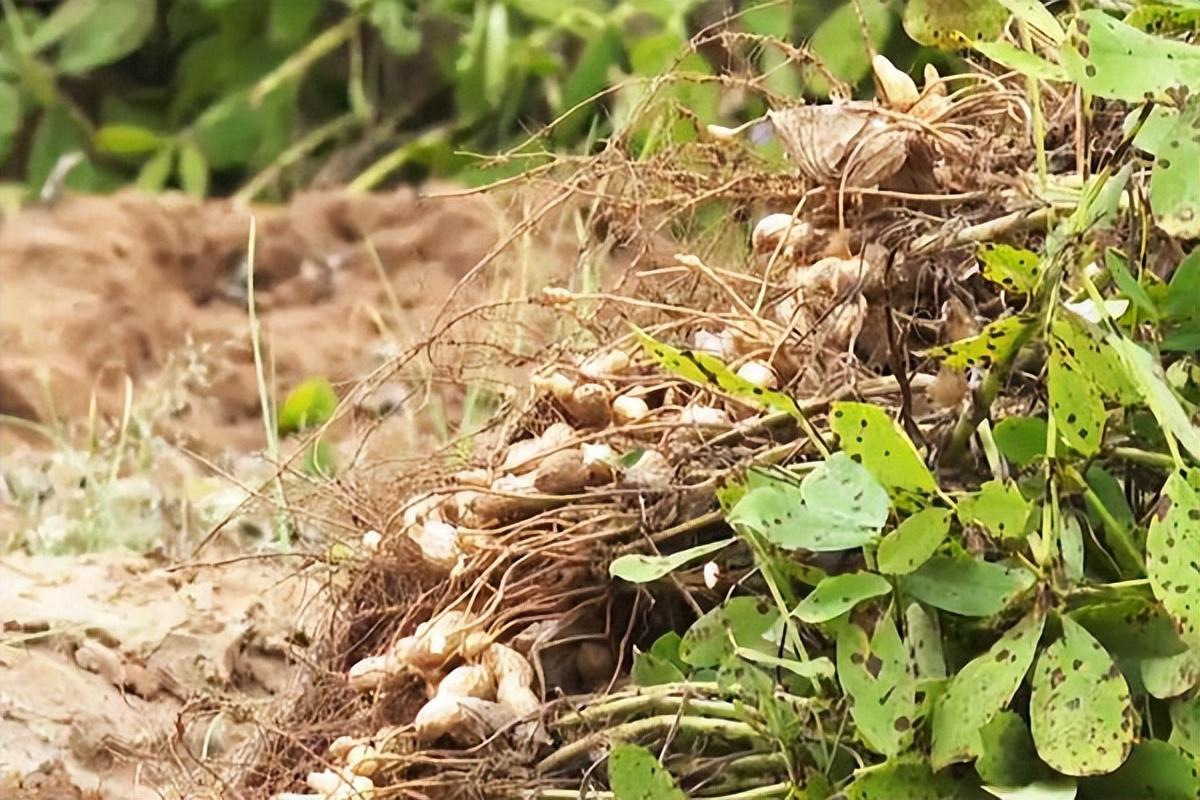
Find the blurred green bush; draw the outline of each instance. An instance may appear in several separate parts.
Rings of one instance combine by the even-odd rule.
[[[630,76],[655,76],[683,53],[686,40],[698,29],[741,11],[732,26],[808,44],[843,79],[855,84],[869,74],[863,24],[877,47],[912,51],[898,24],[900,3],[877,0],[859,2],[714,2],[710,0],[153,0],[0,0],[0,179],[35,194],[69,152],[83,157],[66,176],[66,186],[98,192],[133,184],[152,191],[174,186],[196,195],[239,193],[244,197],[279,197],[315,181],[371,187],[395,176],[452,175],[469,182],[481,179],[472,153],[495,153],[578,106],[538,148],[584,148],[606,135],[622,98],[589,103],[587,99]],[[770,60],[783,57],[764,52],[761,68],[772,71],[773,91],[821,93],[822,86]],[[719,120],[715,93],[680,98],[705,122]],[[713,55],[688,55],[683,68],[709,74]]]

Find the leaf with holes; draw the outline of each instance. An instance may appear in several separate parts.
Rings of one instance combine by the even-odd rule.
[[[778,647],[763,637],[779,620],[779,611],[760,597],[739,596],[730,599],[705,614],[690,627],[683,637],[679,649],[679,659],[694,667],[717,667],[740,646],[774,654]]]
[[[912,725],[915,715],[915,682],[905,648],[891,616],[880,618],[872,637],[857,624],[846,621],[840,628],[837,641],[837,673],[842,686],[851,701],[850,711],[860,735],[869,748],[886,756],[894,756],[904,750],[912,735]]]
[[[842,450],[864,466],[892,495],[931,494],[937,490],[936,481],[913,443],[896,422],[881,408],[869,404],[852,402],[837,402],[832,405],[829,424],[834,433],[838,436]]]
[[[901,575],[910,573],[930,558],[945,539],[950,529],[951,510],[942,508],[926,508],[910,516],[880,541],[877,554],[878,571],[888,574]]]
[[[740,377],[718,358],[710,354],[688,350],[681,350],[657,340],[635,327],[634,333],[645,352],[665,371],[688,382],[708,388],[739,400],[757,408],[764,408],[785,413],[799,419],[804,417],[793,399],[784,394],[759,387]]]
[[[632,583],[645,583],[657,580],[694,560],[713,554],[733,543],[737,539],[728,539],[681,550],[664,556],[653,556],[638,554],[630,554],[619,557],[612,562],[609,569],[610,575]]]
[[[1109,337],[1109,342],[1120,355],[1130,375],[1146,403],[1163,429],[1171,434],[1175,440],[1196,458],[1200,460],[1200,429],[1195,425],[1166,380],[1160,365],[1150,353],[1132,341],[1112,333]]]
[[[1197,777],[1196,765],[1186,753],[1170,743],[1157,740],[1139,742],[1123,765],[1113,773],[1086,779],[1080,782],[1080,788],[1086,798],[1136,798],[1140,800],[1196,800],[1200,795],[1200,781]]]
[[[1056,344],[1052,349],[1049,360],[1047,385],[1051,410],[1058,430],[1064,441],[1073,448],[1084,455],[1094,455],[1099,451],[1106,419],[1104,405],[1095,384],[1084,375],[1061,347]]]
[[[1147,95],[1162,96],[1169,88],[1194,86],[1196,77],[1200,72],[1200,47],[1142,32],[1098,9],[1090,9],[1077,14],[1070,26],[1060,52],[1062,62],[1071,78],[1089,94],[1132,102],[1141,102]]]
[[[759,533],[780,547],[821,552],[843,550],[862,546],[875,540],[887,519],[889,503],[887,494],[870,473],[844,453],[836,453],[805,477],[800,487],[780,482],[752,489],[736,504],[728,515],[728,522],[735,527],[744,526]]]
[[[1200,96],[1192,95],[1162,144],[1153,165],[1149,191],[1150,203],[1157,226],[1170,235],[1182,239],[1200,237],[1200,181],[1196,177],[1200,163]],[[1193,63],[1193,86],[1200,85],[1200,55]],[[1200,47],[1192,47],[1196,52],[1200,54]],[[1177,44],[1166,39],[1164,43]]]
[[[1097,386],[1102,397],[1123,403],[1135,403],[1139,398],[1138,393],[1123,364],[1119,355],[1104,338],[1103,334],[1098,327],[1079,316],[1064,309],[1060,309],[1051,327],[1055,341],[1077,365],[1086,378]]]
[[[1164,484],[1162,502],[1150,523],[1147,541],[1147,573],[1154,593],[1175,622],[1182,639],[1193,647],[1200,648],[1200,492],[1178,473],[1173,473]],[[1199,470],[1192,470],[1193,476],[1200,474]]]
[[[792,615],[808,623],[817,623],[826,622],[842,615],[864,600],[888,594],[891,590],[891,584],[884,578],[876,574],[867,572],[856,572],[827,577],[792,611]]]
[[[1010,481],[991,480],[983,484],[979,492],[960,499],[957,509],[958,517],[964,524],[979,523],[994,536],[1001,538],[1023,538],[1031,508],[1015,484]]]
[[[1005,244],[987,243],[978,247],[977,256],[982,263],[984,276],[1009,291],[1021,294],[1028,294],[1036,287],[1042,273],[1042,265],[1038,255],[1027,249],[1013,247]]]
[[[1039,756],[1059,773],[1075,776],[1104,774],[1116,770],[1128,756],[1134,740],[1136,714],[1131,702],[1128,684],[1110,655],[1084,628],[1069,617],[1061,617],[1063,636],[1046,648],[1038,660],[1033,679],[1033,690],[1030,702],[1031,729]]]
[[[1011,702],[1033,660],[1044,624],[1044,615],[1032,612],[1004,634],[988,651],[969,662],[956,675],[936,708],[933,720],[931,762],[935,769],[978,756],[982,751],[981,729]]]
[[[939,609],[964,616],[985,617],[998,613],[1015,597],[1032,587],[1036,577],[1024,568],[983,561],[964,554],[956,556],[934,556],[915,572],[902,578],[903,589],[917,600]]]
[[[959,369],[971,367],[987,368],[1008,358],[1023,343],[1035,319],[1027,315],[1013,315],[990,323],[976,336],[924,350],[921,355],[939,359],[947,366]]]
[[[915,42],[948,50],[960,49],[966,45],[968,40],[989,40],[998,37],[1009,16],[1008,10],[994,0],[979,0],[975,2],[963,2],[959,0],[912,0],[904,5],[903,27],[908,34]]]
[[[613,746],[608,759],[609,781],[616,800],[686,800],[686,796],[670,774],[650,751],[639,745],[628,743],[618,743]]]

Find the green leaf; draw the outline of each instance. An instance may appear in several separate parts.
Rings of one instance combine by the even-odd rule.
[[[1133,658],[1176,656],[1187,648],[1174,629],[1170,618],[1159,604],[1139,593],[1127,593],[1123,596],[1099,602],[1091,602],[1069,612],[1069,616],[1085,628],[1110,652],[1118,656]]]
[[[322,377],[310,379],[302,383],[290,392],[278,414],[278,429],[281,434],[296,432],[318,427],[331,418],[337,406],[338,401],[336,393],[328,380]]]
[[[912,659],[916,669],[917,677],[923,680],[939,680],[947,677],[940,628],[936,613],[926,609],[919,603],[910,603],[905,613],[906,629],[907,634],[906,639],[912,654]]]
[[[303,465],[304,471],[311,476],[323,479],[331,479],[336,473],[336,461],[335,452],[329,442],[322,440],[317,440],[306,450]]]
[[[938,770],[952,763],[968,760],[982,753],[981,731],[996,714],[1008,706],[1024,678],[1033,660],[1044,624],[1044,614],[1032,612],[1009,630],[986,652],[966,664],[954,678],[938,704],[933,716],[931,763]]]
[[[204,198],[207,194],[209,171],[205,157],[199,148],[189,142],[185,142],[179,150],[178,171],[182,188],[187,193],[195,197]]]
[[[1171,434],[1175,440],[1196,458],[1200,460],[1200,433],[1163,376],[1161,367],[1151,354],[1132,341],[1112,333],[1108,341],[1120,355],[1135,385],[1163,429]]]
[[[555,132],[556,140],[565,143],[575,140],[597,108],[596,101],[589,101],[608,85],[610,68],[619,63],[624,51],[624,46],[618,30],[610,25],[589,40],[563,85],[559,112],[565,114],[575,107],[580,107],[558,121]]]
[[[798,419],[803,417],[795,401],[786,395],[759,387],[740,377],[732,371],[719,359],[709,354],[687,350],[683,351],[654,339],[639,329],[634,328],[634,333],[646,354],[668,373],[694,384],[714,390],[747,403],[753,407],[769,409],[786,413]]]
[[[679,650],[679,657],[689,666],[701,668],[718,666],[740,646],[772,653],[778,648],[763,637],[779,621],[779,611],[761,598],[745,596],[738,596],[709,611],[692,625],[684,635]]]
[[[835,453],[804,479],[801,487],[779,482],[751,489],[734,507],[727,517],[733,527],[743,526],[758,532],[776,545],[790,549],[804,549],[815,552],[843,550],[862,546],[876,539],[888,516],[888,501],[886,493],[866,470],[843,453]]]
[[[1047,422],[1040,417],[1008,416],[1001,420],[993,429],[993,438],[1006,459],[1017,466],[1023,467],[1042,459],[1045,455],[1048,427]]]
[[[916,713],[915,698],[915,682],[908,660],[907,651],[889,614],[880,619],[872,637],[859,625],[846,621],[840,627],[837,642],[837,673],[843,689],[850,698],[850,710],[860,737],[874,751],[890,757],[902,752],[911,738]]]
[[[853,780],[844,790],[845,800],[945,800],[967,797],[963,786],[948,773],[934,773],[925,762],[911,760],[893,760],[885,763],[858,770]]]
[[[1195,648],[1200,648],[1200,492],[1180,474],[1172,473],[1163,486],[1164,498],[1150,523],[1146,546],[1147,572],[1154,593],[1175,622],[1183,641]],[[1193,469],[1193,476],[1200,474]]]
[[[411,56],[419,50],[421,42],[420,24],[408,2],[404,0],[373,0],[367,19],[378,31],[383,42],[392,53],[400,57]]]
[[[1194,86],[1196,77],[1200,72],[1200,48],[1167,38],[1150,35],[1126,24],[1098,9],[1088,9],[1075,16],[1061,50],[1062,61],[1073,81],[1090,94],[1132,102],[1141,102],[1148,95],[1156,97],[1163,95],[1171,88]]]
[[[868,76],[871,71],[871,54],[863,37],[859,9],[873,48],[882,49],[893,29],[895,18],[887,3],[872,3],[856,6],[850,2],[838,6],[820,23],[807,42],[808,50],[817,56],[833,76],[853,86]],[[817,95],[827,96],[829,88],[823,78],[814,72],[810,77],[810,84]]]
[[[1107,652],[1084,628],[1069,617],[1062,617],[1063,636],[1042,652],[1035,669],[1030,707],[1031,729],[1039,756],[1059,773],[1075,776],[1103,774],[1116,770],[1130,754],[1135,734],[1135,713],[1131,703],[1129,688],[1120,670]]]
[[[1079,369],[1087,380],[1095,385],[1101,397],[1125,404],[1136,402],[1139,396],[1122,363],[1119,355],[1104,339],[1104,335],[1098,327],[1074,313],[1061,308],[1052,323],[1051,330],[1056,345],[1060,345],[1068,357]]]
[[[1031,316],[1021,314],[1003,318],[989,324],[976,336],[928,349],[920,355],[939,359],[947,366],[958,369],[971,367],[988,368],[998,362],[1005,360],[1022,342],[1027,333],[1027,327],[1035,322]]]
[[[106,125],[96,131],[93,138],[93,144],[97,151],[104,154],[118,156],[141,156],[158,150],[164,145],[164,139],[153,131],[134,125]]]
[[[1078,517],[1072,514],[1066,514],[1061,519],[1061,527],[1059,533],[1060,547],[1064,572],[1069,581],[1076,582],[1082,581],[1084,576],[1085,550],[1083,534],[1083,527]]]
[[[78,129],[66,108],[60,105],[43,109],[41,117],[34,132],[29,155],[25,166],[28,185],[35,193],[40,190],[61,157],[69,153],[85,151],[84,137]],[[81,166],[73,171],[67,179],[66,185],[78,189],[90,188]]]
[[[174,162],[175,151],[173,147],[164,147],[144,163],[139,171],[136,183],[137,187],[143,191],[152,192],[162,191],[170,177]]]
[[[1124,255],[1114,248],[1110,248],[1105,252],[1106,266],[1114,281],[1123,294],[1140,310],[1151,320],[1158,320],[1159,312],[1157,307],[1141,284],[1128,268]]]
[[[653,556],[638,554],[622,555],[610,563],[609,572],[611,576],[633,583],[648,583],[659,579],[693,561],[719,551],[737,540],[729,539],[700,545],[663,556]]]
[[[608,773],[615,800],[686,800],[686,796],[670,774],[650,751],[639,745],[627,743],[618,743],[613,746],[608,758]]]
[[[40,22],[29,38],[28,44],[31,53],[36,53],[57,42],[71,30],[85,22],[99,10],[104,0],[66,0],[58,5],[50,15]]]
[[[299,44],[304,38],[324,5],[324,0],[270,0],[268,38],[274,44],[289,47]]]
[[[62,72],[69,74],[81,74],[100,66],[117,61],[140,47],[153,28],[156,16],[156,0],[104,0],[66,31],[62,36],[57,65]]]
[[[1030,507],[1014,483],[992,480],[983,484],[978,494],[965,496],[958,503],[958,517],[965,524],[973,522],[981,524],[994,536],[1001,538],[1023,538],[1030,511]]]
[[[686,664],[679,656],[682,639],[676,631],[668,631],[655,641],[648,652],[640,652],[635,647],[631,678],[636,686],[649,686],[680,682],[685,679]]]
[[[836,402],[832,404],[829,425],[838,437],[841,449],[864,466],[894,497],[910,494],[931,494],[937,491],[936,481],[913,443],[886,411],[870,404],[853,402]]]
[[[1024,786],[1044,776],[1049,770],[1038,760],[1030,731],[1021,716],[1013,711],[1004,710],[999,712],[979,730],[978,758],[975,763],[975,770],[985,782],[996,786],[1015,787]]]
[[[1156,3],[1148,3],[1135,6],[1124,19],[1126,23],[1139,29],[1161,34],[1179,32],[1195,32],[1200,30],[1200,7],[1196,6],[1185,8]]]
[[[1083,455],[1094,455],[1099,451],[1103,437],[1106,416],[1103,402],[1095,384],[1079,368],[1059,343],[1055,342],[1049,358],[1047,385],[1051,412],[1055,420],[1057,429],[1065,442]]]
[[[1200,182],[1195,178],[1200,166],[1200,96],[1192,95],[1159,150],[1152,169],[1149,192],[1150,204],[1158,227],[1173,237],[1184,239],[1200,237]],[[1192,87],[1196,86],[1200,73],[1200,47],[1191,47],[1198,54],[1192,64]],[[1175,45],[1172,41],[1159,38],[1160,43]]]
[[[997,614],[1015,597],[1032,587],[1035,582],[1034,574],[1023,568],[988,562],[965,555],[955,556],[934,556],[915,572],[901,579],[903,589],[921,602],[939,609],[964,616],[983,617]]]
[[[1023,786],[1014,787],[982,786],[983,790],[1002,800],[1075,800],[1077,793],[1077,781],[1073,778],[1062,776],[1056,776],[1048,779],[1034,782]]]
[[[810,624],[826,622],[842,615],[864,600],[891,593],[891,584],[884,578],[876,574],[865,572],[856,572],[827,577],[792,611],[792,615]]]
[[[1048,61],[1038,55],[1003,41],[971,42],[973,48],[991,60],[1006,68],[1027,76],[1047,81],[1065,82],[1069,79],[1065,69],[1061,65]]]
[[[22,120],[21,95],[17,88],[8,82],[0,80],[0,137],[11,135],[19,129]]]
[[[903,25],[909,36],[916,42],[949,50],[959,49],[964,46],[966,40],[985,40],[997,38],[1009,16],[1008,10],[993,0],[980,0],[973,2],[963,2],[959,0],[911,0],[904,5]]]
[[[484,95],[493,108],[499,106],[505,91],[509,73],[508,60],[511,44],[509,36],[507,8],[504,2],[493,2],[488,14],[483,61]]]
[[[1196,302],[1200,294],[1200,247],[1196,247],[1181,261],[1171,279],[1163,305],[1163,311],[1169,319],[1181,321],[1200,320],[1200,303]]]
[[[1045,6],[1040,0],[999,0],[1017,19],[1028,24],[1032,28],[1039,32],[1056,45],[1060,43],[1065,36],[1065,32],[1058,20]]]
[[[983,273],[985,277],[1009,291],[1020,294],[1029,294],[1037,285],[1042,273],[1041,258],[1031,251],[1002,244],[988,243],[978,247],[977,256],[983,265]]]
[[[1189,649],[1177,655],[1157,658],[1146,658],[1141,663],[1141,672],[1142,682],[1151,696],[1161,699],[1176,697],[1187,692],[1194,686],[1200,684],[1200,651]]]
[[[829,679],[835,676],[835,667],[829,659],[824,657],[814,658],[803,661],[787,658],[783,658],[759,651],[739,647],[735,651],[735,655],[748,661],[775,669],[784,669],[802,678],[809,679]]]
[[[899,526],[880,541],[877,554],[877,561],[880,572],[897,575],[904,575],[912,572],[929,559],[945,539],[950,529],[951,510],[942,508],[926,508],[906,518]]]
[[[1189,698],[1182,698],[1174,700],[1170,704],[1169,711],[1172,728],[1168,741],[1190,755],[1200,765],[1200,694]]]
[[[1140,800],[1195,800],[1200,794],[1200,786],[1195,763],[1179,748],[1163,741],[1147,740],[1137,745],[1122,766],[1111,774],[1089,778],[1080,782],[1080,790],[1083,797],[1104,800],[1119,798],[1136,798]]]
[[[1091,497],[1087,497],[1089,517],[1094,527],[1102,528],[1105,535],[1105,542],[1124,575],[1139,576],[1143,575],[1143,543],[1137,538],[1139,529],[1132,510],[1129,506],[1123,485],[1110,473],[1098,464],[1091,464],[1085,476],[1086,482],[1106,514],[1099,513],[1100,509],[1095,507]]]

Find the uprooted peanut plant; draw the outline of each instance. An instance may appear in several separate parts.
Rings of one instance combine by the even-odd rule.
[[[531,378],[472,445],[437,454],[359,509],[372,554],[347,592],[308,687],[293,699],[237,790],[294,798],[472,797],[601,798],[1196,798],[1200,780],[1200,378],[1200,55],[1191,6],[1138,6],[1126,18],[1093,8],[1056,19],[1038,3],[908,4],[906,23],[911,36],[973,54],[979,62],[952,76],[927,68],[920,85],[877,57],[875,99],[812,105],[773,95],[748,66],[767,50],[785,54],[788,68],[819,69],[804,50],[723,27],[702,34],[695,48],[722,48],[735,69],[714,83],[731,112],[745,96],[766,97],[771,112],[734,128],[699,125],[672,88],[690,79],[680,72],[648,84],[627,124],[596,157],[528,176],[548,192],[543,212],[582,197],[576,219],[633,263],[618,279],[545,289],[508,329],[492,307],[447,316],[421,352],[434,358],[480,347],[476,368],[530,366]],[[549,345],[533,346],[534,328],[553,331]]]

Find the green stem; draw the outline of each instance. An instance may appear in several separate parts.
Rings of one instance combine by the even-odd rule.
[[[1040,187],[1044,190],[1047,184],[1048,174],[1048,166],[1045,145],[1046,130],[1042,107],[1039,82],[1037,78],[1032,76],[1026,76],[1026,86],[1030,101],[1034,142],[1036,150],[1036,162],[1039,178]],[[1033,48],[1028,26],[1023,20],[1017,19],[1017,25],[1022,48],[1033,55]]]
[[[1175,469],[1176,463],[1173,457],[1168,454],[1143,450],[1131,447],[1115,447],[1110,451],[1113,456],[1122,460],[1148,467],[1170,471]]]

